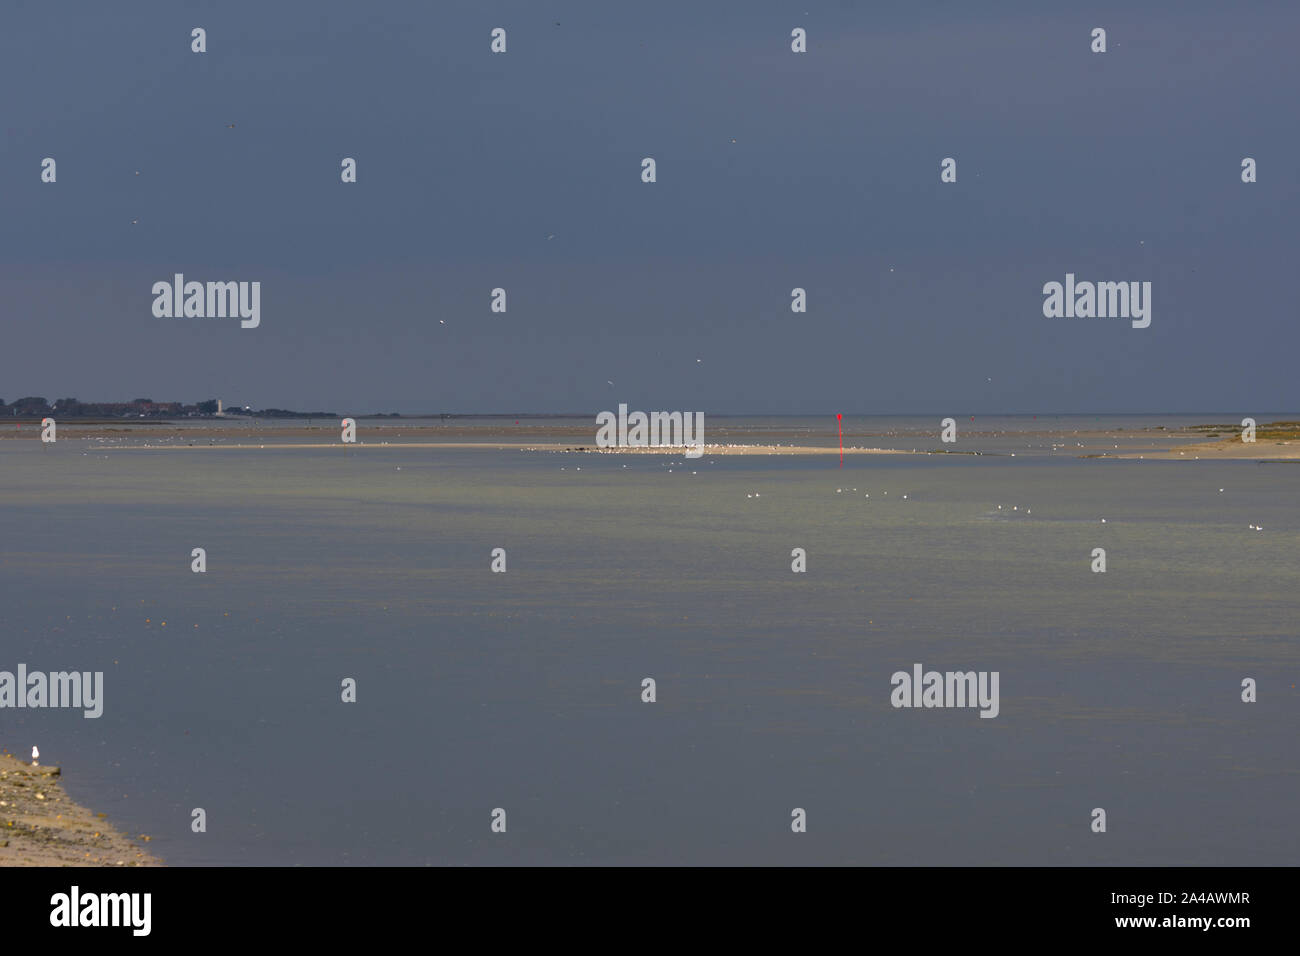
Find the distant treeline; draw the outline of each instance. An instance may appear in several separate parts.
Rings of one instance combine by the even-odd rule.
[[[49,403],[45,397],[28,396],[9,403],[0,398],[0,418],[50,418],[61,419],[89,418],[102,419],[109,418],[158,419],[216,417],[218,410],[218,401],[213,399],[190,404],[178,402],[156,402],[148,398],[135,399],[128,402],[83,402],[75,398],[61,398]],[[300,412],[273,408],[260,410],[244,409],[228,409],[223,413],[228,416],[275,418],[338,417],[332,412]]]
[[[125,402],[83,402],[75,398],[60,398],[51,403],[44,397],[28,396],[9,403],[0,398],[0,420],[8,418],[103,419],[126,418],[164,419],[217,417],[219,400],[212,399],[191,404],[176,402],[156,402],[148,398],[140,398]],[[356,419],[399,418],[483,419],[487,420],[512,418],[538,420],[591,417],[584,413],[560,414],[514,413],[435,413],[404,416],[398,413],[353,414]],[[341,418],[337,413],[330,411],[303,412],[277,408],[256,409],[234,406],[223,408],[222,417],[246,417],[276,419],[303,418]]]

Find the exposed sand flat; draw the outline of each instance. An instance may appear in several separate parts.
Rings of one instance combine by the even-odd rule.
[[[1184,460],[1205,459],[1271,460],[1286,459],[1300,459],[1300,441],[1277,441],[1264,439],[1251,443],[1244,443],[1238,438],[1230,440],[1192,444],[1175,449],[1137,453],[1131,451],[1100,454],[1094,457],[1129,459],[1143,458],[1150,459],[1180,459]]]
[[[770,444],[741,444],[704,445],[702,457],[725,455],[839,455],[841,450],[837,447]],[[665,454],[684,457],[687,449],[683,447],[626,447],[598,448],[583,445],[585,451],[603,454]],[[864,454],[913,454],[913,451],[876,448],[844,447],[843,455]],[[554,450],[571,446],[533,446],[539,450]]]
[[[162,862],[136,846],[95,813],[73,802],[59,784],[60,768],[48,766],[33,766],[6,754],[0,754],[0,866],[161,866]]]
[[[346,445],[338,441],[320,442],[271,441],[255,443],[158,441],[150,443],[95,445],[95,451],[145,450],[156,451],[215,449],[261,450],[336,449],[342,454],[404,449],[465,449],[648,455],[687,456],[685,447],[623,447],[601,448],[573,443],[382,441],[359,442]],[[1094,458],[1165,460],[1279,460],[1300,459],[1300,442],[1280,442],[1262,441],[1250,444],[1233,441],[1191,444],[1172,449],[1129,450],[1078,454],[1074,457]],[[836,456],[842,453],[838,447],[744,443],[704,446],[704,456]],[[842,455],[896,455],[975,454],[1005,456],[1005,452],[987,452],[851,447],[845,446]]]
[[[385,449],[460,449],[686,456],[683,446],[596,448],[593,426],[566,423],[470,424],[424,420],[359,420],[357,443],[343,444],[338,424],[269,424],[241,421],[182,426],[165,422],[79,423],[73,420],[59,426],[58,441],[87,451],[199,449],[204,448],[248,450],[337,449],[340,453],[363,454]],[[1300,458],[1300,438],[1291,438],[1295,431],[1261,437],[1255,443],[1243,443],[1238,436],[1216,441],[1196,441],[1208,429],[1231,431],[1231,426],[1198,426],[1194,429],[1090,429],[964,430],[961,444],[941,447],[933,429],[855,429],[844,434],[844,456],[934,454],[1007,456],[1053,454],[1092,458],[1188,460],[1206,459],[1281,460]],[[704,447],[705,456],[833,456],[841,453],[832,433],[821,443],[805,429],[717,427]],[[0,422],[0,441],[39,442],[40,427],[27,421],[11,426]]]
[[[369,451],[390,449],[419,448],[472,449],[615,454],[659,454],[685,457],[685,447],[628,447],[598,448],[592,445],[550,443],[446,442],[423,442],[409,441],[340,443],[278,442],[253,443],[188,443],[162,442],[146,444],[119,444],[98,446],[96,451],[202,449],[255,449],[280,450],[336,448],[341,452]],[[838,455],[841,451],[836,447],[748,444],[704,445],[704,456],[733,455]],[[883,454],[926,454],[920,451],[873,448],[846,448],[842,449],[844,455]]]

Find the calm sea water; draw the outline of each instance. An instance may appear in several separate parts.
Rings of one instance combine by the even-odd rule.
[[[1300,463],[1083,460],[1033,435],[1044,423],[1006,419],[982,456],[807,456],[698,459],[432,448],[116,450],[97,440],[1,441],[0,668],[104,670],[106,708],[98,721],[65,711],[0,710],[0,746],[63,766],[68,790],[173,864],[1295,864],[1300,847],[1298,572]],[[917,662],[938,670],[999,670],[1001,711],[892,709],[890,675]],[[810,428],[808,444],[835,443],[822,424],[792,419],[765,427]],[[1079,421],[1054,428],[1141,429],[1133,420]],[[190,573],[191,548],[207,549],[208,573]],[[1258,680],[1259,703],[1240,702],[1242,678]],[[1108,833],[1089,832],[1092,808],[1107,809]],[[793,807],[807,809],[808,833],[789,832]],[[642,677],[657,679],[658,703],[640,702]],[[793,547],[807,549],[808,573],[790,573]],[[340,703],[342,678],[357,679],[358,702]],[[1094,547],[1107,549],[1108,573],[1089,572]],[[507,549],[508,573],[488,571],[495,547]],[[495,807],[507,810],[508,833],[489,832]],[[193,807],[207,810],[207,833],[190,832]]]

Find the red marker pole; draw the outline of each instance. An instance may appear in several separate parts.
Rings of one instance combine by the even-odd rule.
[[[842,414],[837,412],[837,428],[839,433],[840,455],[840,467],[843,467],[843,454],[842,431]]]

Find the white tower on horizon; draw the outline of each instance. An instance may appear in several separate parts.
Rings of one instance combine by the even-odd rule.
[[[217,399],[217,406],[216,417],[223,417],[224,415],[222,399]]]

